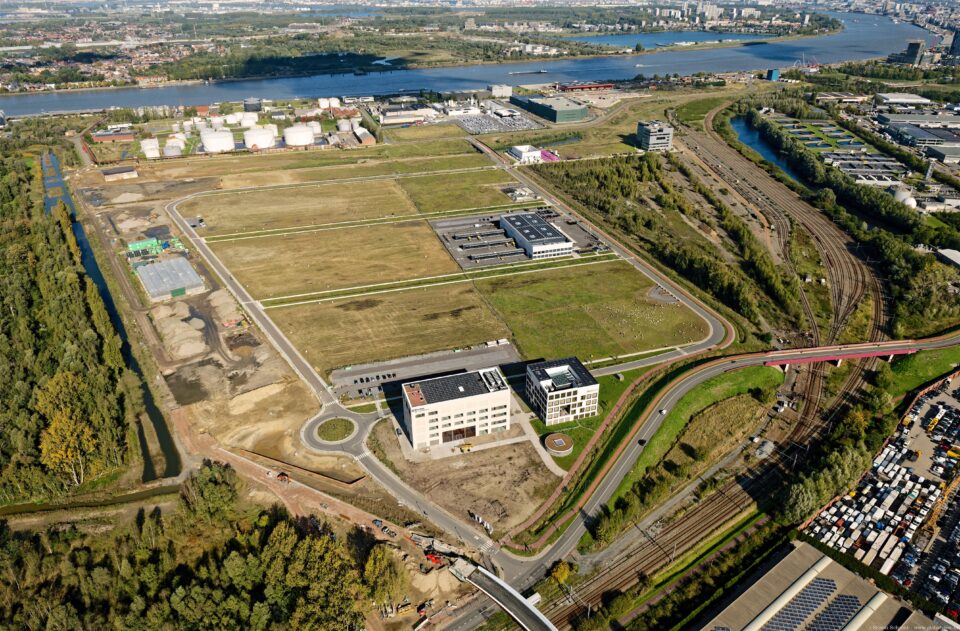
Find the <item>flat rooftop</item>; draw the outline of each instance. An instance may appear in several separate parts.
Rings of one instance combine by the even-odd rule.
[[[879,590],[875,586],[835,562],[807,543],[796,542],[794,550],[755,582],[738,598],[705,626],[703,630],[716,631],[723,629],[842,629],[861,612],[865,617],[856,628],[863,629],[928,629],[937,628],[932,620],[912,609],[909,604]]]
[[[548,97],[530,97],[530,101],[544,105],[558,111],[565,110],[580,110],[586,107],[582,103],[563,96],[552,96]]]
[[[503,224],[508,224],[525,239],[532,244],[542,244],[563,243],[569,239],[554,226],[535,213],[514,213],[500,216],[501,227],[507,227]]]
[[[205,286],[203,280],[185,258],[178,257],[137,267],[136,271],[148,294],[154,298],[166,296],[173,291],[180,289],[193,289]]]
[[[410,406],[414,407],[482,395],[508,389],[506,378],[497,367],[468,372],[405,383],[403,385],[404,394],[408,401]]]
[[[897,103],[926,104],[933,102],[924,97],[915,94],[898,92],[892,92],[890,93],[878,93],[877,96],[882,102]]]
[[[526,366],[529,373],[549,391],[590,386],[598,383],[578,358],[574,357],[533,363]]]

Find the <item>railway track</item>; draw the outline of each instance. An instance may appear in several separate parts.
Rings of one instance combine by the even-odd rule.
[[[587,613],[584,602],[597,607],[608,592],[629,590],[641,577],[667,565],[753,505],[754,499],[776,491],[812,442],[829,430],[838,411],[854,404],[866,381],[867,375],[879,359],[874,358],[858,362],[834,399],[832,414],[825,418],[819,414],[823,388],[823,370],[815,363],[805,372],[806,382],[802,390],[804,404],[799,420],[774,456],[751,472],[748,478],[731,482],[690,508],[655,534],[635,524],[640,542],[604,566],[601,572],[576,587],[575,594],[549,604],[543,611],[560,628],[568,628],[573,622]],[[827,269],[832,311],[831,325],[825,336],[834,343],[867,294],[870,298],[872,314],[869,341],[881,341],[886,337],[887,319],[881,284],[871,269],[852,253],[856,246],[852,239],[818,210],[802,200],[793,192],[758,169],[715,134],[690,131],[683,137],[694,141],[693,152],[743,197],[758,207],[773,225],[784,260],[792,270],[789,257],[790,233],[796,220],[811,236]],[[804,311],[811,325],[811,341],[818,346],[823,338],[805,295],[801,291]],[[716,110],[708,114],[705,126],[710,132]]]

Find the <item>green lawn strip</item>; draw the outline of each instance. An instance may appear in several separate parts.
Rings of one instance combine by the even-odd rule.
[[[431,221],[435,219],[455,218],[455,217],[514,211],[541,207],[543,203],[531,202],[520,202],[515,204],[482,208],[468,208],[424,214],[382,217],[333,223],[315,224],[217,235],[213,235],[205,238],[206,242],[211,243],[241,239],[279,236],[307,232],[359,227],[420,220]]]
[[[371,403],[367,404],[363,404],[352,406],[346,408],[353,412],[363,414],[368,413],[372,413],[377,411],[377,407],[376,403]]]
[[[681,106],[676,109],[676,115],[679,120],[686,123],[703,129],[703,122],[708,112],[730,100],[731,96],[718,96],[699,100],[691,101]]]
[[[669,411],[655,434],[651,437],[630,473],[622,479],[615,493],[608,502],[608,506],[612,508],[621,496],[652,467],[657,466],[676,441],[680,434],[694,415],[713,404],[725,399],[745,393],[756,386],[761,388],[782,383],[784,376],[782,371],[774,367],[756,366],[741,369],[713,377],[685,395],[673,409]]]
[[[353,421],[341,418],[335,418],[323,422],[317,429],[317,434],[318,438],[325,441],[334,442],[342,441],[348,437],[355,431],[356,427]]]
[[[671,348],[652,351],[616,357],[612,357],[611,359],[597,362],[585,362],[586,367],[592,371],[604,368],[629,363],[658,356],[670,352]]]
[[[898,397],[954,370],[960,363],[960,345],[944,349],[920,351],[916,353],[895,358],[891,366],[894,376],[893,384],[889,390],[892,397]]]
[[[357,287],[308,293],[292,296],[262,300],[263,308],[272,308],[295,305],[307,302],[317,302],[349,297],[358,297],[379,292],[412,289],[453,282],[463,282],[498,276],[502,274],[551,270],[580,264],[613,261],[618,258],[615,254],[609,253],[583,255],[579,258],[567,258],[526,265],[511,264],[435,277],[377,284],[362,288]]]

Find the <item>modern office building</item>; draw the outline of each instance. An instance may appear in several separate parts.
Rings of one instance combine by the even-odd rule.
[[[537,214],[530,212],[521,212],[502,215],[499,222],[501,227],[509,237],[514,239],[518,247],[522,248],[530,259],[541,259],[572,255],[574,243],[563,234],[560,230]]]
[[[584,104],[563,96],[548,97],[544,96],[534,97],[527,97],[514,95],[510,97],[510,102],[534,114],[551,122],[558,123],[577,122],[586,118],[588,114],[588,107]]]
[[[768,69],[766,73],[766,80],[771,81],[779,81],[780,77],[780,70],[776,68]]]
[[[509,155],[522,164],[534,164],[543,162],[542,151],[537,147],[530,145],[519,145],[511,147],[508,151]]]
[[[402,387],[405,429],[414,448],[425,448],[462,442],[476,436],[505,431],[510,427],[511,394],[506,378],[497,366],[474,371],[404,383]]]
[[[953,33],[953,37],[949,51],[949,54],[954,57],[960,57],[960,31],[954,29]]]
[[[637,138],[640,148],[646,151],[666,151],[672,149],[673,128],[665,123],[655,120],[653,121],[642,121],[638,123],[637,130]]]
[[[914,40],[909,42],[905,51],[889,55],[887,59],[888,63],[896,63],[916,66],[920,64],[923,59],[925,48],[925,42],[922,40]]]
[[[526,375],[526,396],[538,415],[547,426],[563,423],[596,415],[598,408],[599,384],[577,358],[572,357],[564,359],[532,363],[527,366]]]

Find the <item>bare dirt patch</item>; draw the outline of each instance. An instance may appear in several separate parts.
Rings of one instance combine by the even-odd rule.
[[[454,515],[469,521],[468,510],[480,515],[499,532],[507,530],[527,518],[552,491],[556,483],[556,477],[548,471],[529,443],[518,443],[423,463],[411,463],[403,457],[390,423],[381,422],[374,428],[371,440],[376,440],[391,463],[402,479]]]

